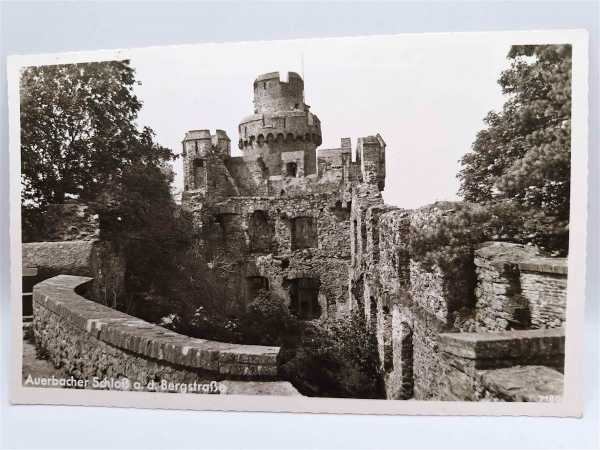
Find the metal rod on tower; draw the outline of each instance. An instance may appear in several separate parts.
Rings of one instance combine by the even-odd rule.
[[[301,55],[301,75],[304,85],[303,96],[303,100],[305,103],[306,97],[306,85],[304,71],[304,56],[302,52]]]

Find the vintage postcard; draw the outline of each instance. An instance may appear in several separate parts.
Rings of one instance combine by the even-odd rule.
[[[582,411],[582,333],[585,281],[587,160],[587,34],[583,31],[552,31],[425,34],[209,44],[10,57],[8,69],[10,115],[13,366],[11,391],[13,403],[124,406],[158,408],[372,414],[472,414],[579,416]]]

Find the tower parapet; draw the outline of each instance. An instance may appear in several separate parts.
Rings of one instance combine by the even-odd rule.
[[[208,181],[208,173],[211,160],[217,159],[224,160],[230,158],[231,153],[230,140],[225,131],[221,130],[216,130],[214,135],[210,134],[210,130],[203,129],[201,130],[191,130],[186,133],[182,142],[183,150],[184,179],[185,191],[192,190],[206,189]]]
[[[265,176],[300,177],[316,173],[316,148],[322,143],[321,126],[319,118],[309,111],[310,107],[304,103],[304,82],[297,73],[289,72],[287,81],[281,80],[278,71],[258,76],[254,82],[254,114],[243,119],[238,127],[239,135],[239,146],[243,151],[245,160],[250,164],[254,163],[263,166]]]
[[[356,159],[360,166],[362,181],[369,184],[377,184],[380,191],[384,189],[385,185],[385,151],[386,143],[378,133],[377,135],[358,138],[356,150]]]
[[[296,72],[289,72],[287,82],[281,79],[279,72],[271,72],[257,77],[253,84],[254,92],[254,101],[255,113],[266,113],[298,109],[302,110],[308,106],[304,104],[304,83],[302,78]]]

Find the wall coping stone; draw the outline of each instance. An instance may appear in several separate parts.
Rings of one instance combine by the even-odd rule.
[[[101,244],[99,240],[79,240],[75,241],[55,241],[22,243],[22,266],[27,267],[36,268],[39,272],[68,273],[76,275],[92,275],[90,269],[94,247]]]
[[[568,269],[568,265],[567,258],[555,257],[546,257],[539,255],[539,249],[535,247],[520,244],[501,241],[488,241],[479,245],[476,250],[474,262],[477,267],[483,267],[488,264],[500,270],[508,270],[517,268],[521,271],[547,273],[562,275],[567,275]]]
[[[563,374],[556,370],[546,366],[532,365],[530,366],[516,366],[491,370],[480,371],[479,378],[485,389],[496,397],[509,401],[527,402],[554,401],[559,401],[562,396],[563,390],[564,378]]]
[[[568,275],[568,265],[567,258],[549,257],[536,257],[523,261],[518,264],[521,271],[532,272],[548,273],[560,275]]]
[[[560,355],[564,354],[565,336],[563,328],[554,328],[552,329],[520,330],[513,330],[501,332],[467,333],[442,333],[439,337],[439,344],[442,351],[460,357],[473,360],[480,359],[517,358],[534,354],[538,357]]]
[[[274,378],[277,374],[277,358],[280,347],[235,344],[188,337],[84,298],[74,292],[93,280],[92,278],[72,275],[59,275],[34,285],[33,301],[67,321],[73,326],[112,346],[144,357],[194,369],[249,378]]]

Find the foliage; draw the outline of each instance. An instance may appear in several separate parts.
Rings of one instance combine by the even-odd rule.
[[[558,253],[555,249],[564,248],[568,243],[565,234],[557,232],[555,219],[535,209],[527,210],[520,209],[517,200],[503,200],[503,201],[479,203],[457,202],[439,202],[420,209],[414,216],[410,228],[409,245],[412,259],[420,263],[426,268],[439,267],[448,274],[458,271],[466,264],[470,264],[474,247],[486,241],[503,241],[536,245],[539,250],[555,250],[547,253],[554,254]]]
[[[134,71],[127,60],[76,64],[52,65],[25,68],[21,78],[21,139],[23,202],[43,209],[48,203],[63,203],[66,198],[72,197],[84,200],[93,199],[102,189],[128,170],[133,164],[143,161],[147,165],[155,165],[171,157],[171,151],[155,145],[152,140],[152,130],[148,128],[138,129],[135,122],[142,104],[133,92],[135,82]]]
[[[198,306],[192,310],[189,308],[189,304],[183,303],[178,304],[184,306],[183,312],[176,314],[172,313],[161,318],[160,325],[178,332],[185,335],[193,337],[231,343],[245,343],[244,338],[240,330],[240,320],[238,317],[225,315],[214,309],[208,308],[204,306]],[[173,304],[171,304],[171,311],[173,308]]]
[[[478,206],[462,203],[438,202],[428,207],[422,208],[411,222],[409,243],[411,258],[429,268],[435,265],[447,270],[460,266],[459,261],[465,259],[471,259],[473,247],[486,239],[486,233],[490,217],[486,209]]]
[[[186,335],[207,339],[237,343],[281,346],[279,365],[281,377],[290,381],[305,395],[327,397],[360,398],[384,398],[382,376],[377,356],[377,347],[375,335],[367,329],[364,318],[358,312],[349,317],[317,323],[298,321],[281,302],[266,291],[260,291],[255,300],[248,305],[246,312],[235,316],[226,315],[214,306],[197,306],[191,311],[189,302],[171,302],[171,311],[162,318],[161,325]]]
[[[170,173],[160,167],[139,162],[128,169],[112,184],[104,188],[95,201],[89,203],[100,216],[100,238],[115,243],[118,250],[126,257],[126,296],[121,302],[120,308],[131,314],[135,314],[152,321],[162,314],[161,299],[170,296],[169,290],[177,264],[177,253],[185,248],[190,242],[192,235],[191,219],[175,205],[170,192]],[[164,303],[170,302],[165,298]]]
[[[217,307],[217,302],[208,301],[206,295],[195,299],[190,296],[180,298],[177,303],[184,307],[178,309],[179,314],[169,314],[161,319],[162,325],[181,333],[195,337],[237,343],[274,346],[295,345],[299,337],[301,325],[284,304],[265,290],[261,290],[253,301],[248,304],[246,310],[236,315],[226,313],[225,309]]]
[[[458,175],[461,185],[459,192],[466,201],[485,204],[491,214],[502,213],[513,222],[520,222],[524,227],[519,237],[552,251],[566,254],[568,243],[568,229],[570,182],[571,88],[571,47],[567,45],[530,45],[512,47],[508,55],[510,67],[502,73],[499,82],[503,92],[508,98],[501,112],[490,112],[485,119],[486,128],[478,133],[472,148],[461,160],[462,168]]]
[[[146,318],[159,318],[165,308],[169,275],[176,265],[176,254],[191,238],[190,222],[176,207],[169,189],[173,175],[168,162],[175,157],[170,150],[154,143],[154,134],[149,127],[139,129],[135,121],[143,103],[134,95],[135,75],[127,60],[89,63],[30,67],[24,70],[21,80],[21,125],[23,226],[25,239],[36,234],[36,229],[43,227],[44,213],[50,203],[63,203],[69,199],[76,199],[87,204],[99,217],[101,238],[114,243],[126,260],[126,298],[119,299],[119,308]]]
[[[310,396],[348,398],[385,398],[382,375],[377,356],[377,345],[374,333],[367,328],[364,317],[355,311],[351,316],[328,321],[317,325],[306,323],[297,345],[282,348],[280,355],[280,372],[282,377],[291,381],[302,394]]]
[[[240,327],[246,343],[262,345],[275,345],[279,346],[295,341],[299,334],[299,322],[290,312],[280,299],[276,298],[265,290],[260,290],[254,300],[248,304],[247,309],[241,320]]]

